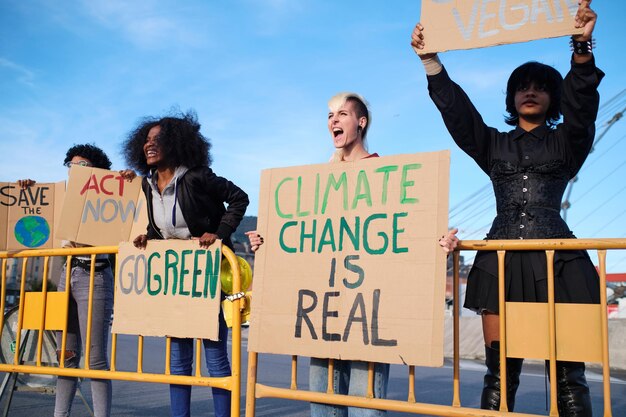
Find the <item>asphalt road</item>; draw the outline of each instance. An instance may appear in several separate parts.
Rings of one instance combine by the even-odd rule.
[[[113,381],[113,416],[169,416],[169,394],[168,385],[119,381]],[[417,368],[416,373],[416,400],[420,402],[450,405],[452,400],[452,370],[449,362],[441,368]],[[547,415],[547,385],[543,366],[538,364],[526,364],[517,397],[516,411],[543,415]],[[21,387],[14,393],[8,416],[20,417],[52,416],[54,407],[54,392],[29,391]],[[258,382],[269,385],[287,387],[290,376],[290,358],[276,355],[259,355]],[[484,369],[481,363],[470,361],[461,361],[461,404],[466,407],[478,407]],[[309,408],[306,402],[275,399],[257,399],[256,416],[261,417],[294,416],[309,416]],[[611,375],[612,412],[615,417],[626,416],[626,371],[613,371]],[[164,344],[162,339],[145,338],[144,372],[163,370]],[[118,336],[118,365],[120,369],[134,369],[136,361],[136,337]],[[388,399],[405,399],[407,394],[407,367],[392,365],[390,377]],[[210,389],[194,387],[192,395],[192,416],[211,416],[213,412]],[[591,388],[594,416],[603,416],[601,369],[588,367],[587,376]],[[308,374],[306,358],[299,363],[298,376],[298,385],[306,389]],[[74,402],[72,416],[89,416],[88,411],[78,395]],[[89,381],[82,383],[82,391],[90,404]],[[409,416],[404,413],[388,412],[389,417]],[[247,366],[245,353],[242,373],[245,379]],[[242,417],[244,414],[245,397],[242,401]],[[245,395],[245,380],[242,389]],[[244,329],[244,343],[247,335]]]

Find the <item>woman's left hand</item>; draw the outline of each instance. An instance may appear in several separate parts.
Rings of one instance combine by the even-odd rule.
[[[137,176],[134,170],[130,169],[126,169],[124,170],[120,170],[119,173],[123,179],[129,182],[131,182],[134,178],[138,177]]]
[[[215,242],[219,237],[215,234],[214,234],[206,232],[199,238],[193,238],[199,240],[199,246],[203,248],[207,248]]]
[[[245,233],[248,236],[252,251],[255,253],[264,242],[264,240],[262,236],[255,230],[253,231],[249,231]]]
[[[36,181],[31,179],[19,179],[21,180],[17,180],[18,186],[19,188],[23,190],[35,185]]]
[[[591,40],[593,32],[597,18],[597,15],[590,7],[591,0],[581,0],[575,18],[575,28],[583,28],[583,33],[580,35],[574,36],[574,39],[578,41],[586,41]]]
[[[454,228],[449,230],[448,234],[441,237],[438,242],[444,252],[447,254],[453,251],[457,246],[459,239],[455,236],[458,232],[458,228]]]

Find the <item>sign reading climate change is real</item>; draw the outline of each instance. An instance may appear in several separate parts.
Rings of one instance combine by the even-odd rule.
[[[255,257],[254,300],[249,338],[249,350],[257,352],[358,360],[426,366],[441,366],[443,362],[443,333],[446,257],[436,241],[447,229],[449,170],[449,151],[364,159],[354,163],[334,163],[264,170],[261,179],[258,230],[266,240]]]
[[[578,33],[582,33],[582,29],[574,28],[574,20],[578,7],[578,0],[422,0],[421,22],[424,27],[425,45],[424,53],[476,48],[563,36]]]

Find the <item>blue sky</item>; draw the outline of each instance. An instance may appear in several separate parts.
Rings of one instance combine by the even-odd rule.
[[[459,225],[463,239],[482,239],[495,213],[488,178],[452,142],[427,94],[423,68],[409,45],[411,32],[420,15],[421,1],[242,0],[222,1],[151,1],[103,0],[31,1],[0,0],[0,163],[3,182],[29,177],[42,182],[64,180],[67,172],[61,164],[66,150],[75,143],[95,142],[109,154],[117,170],[126,167],[120,154],[121,142],[142,116],[161,116],[174,107],[196,110],[205,135],[212,140],[213,170],[237,183],[252,196],[248,215],[257,215],[259,172],[267,168],[326,162],[333,150],[326,127],[327,99],[339,91],[358,91],[370,101],[373,118],[369,136],[370,150],[385,155],[452,149],[450,193],[451,225]],[[626,121],[620,120],[608,131],[588,160],[572,190],[567,220],[578,237],[626,237],[626,162]],[[561,38],[488,48],[444,53],[440,56],[453,78],[464,87],[488,124],[504,130],[504,87],[510,71],[523,62],[536,59],[566,72],[569,66],[568,39]],[[592,4],[598,14],[596,61],[607,74],[600,87],[601,103],[598,132],[615,113],[624,109],[626,84],[624,74],[625,55],[621,37],[626,1],[597,1]],[[626,272],[626,252],[609,254],[609,269]]]

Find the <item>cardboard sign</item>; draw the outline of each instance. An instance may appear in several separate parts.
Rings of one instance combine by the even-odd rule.
[[[574,28],[574,18],[578,8],[578,0],[422,0],[421,22],[424,27],[425,45],[423,53],[440,52],[451,50],[476,48],[527,41],[545,38],[550,38],[582,33],[582,28]]]
[[[207,249],[201,248],[197,240],[150,240],[145,250],[136,249],[129,241],[120,244],[117,262],[114,316],[112,332],[117,333],[159,337],[168,336],[184,338],[199,338],[219,340],[218,315],[220,311],[221,291],[220,281],[221,241],[219,240]]]
[[[58,220],[65,190],[65,182],[36,184],[23,190],[15,183],[1,182],[0,187],[0,250],[49,249],[59,245],[54,245],[55,224]]]
[[[255,257],[254,303],[249,336],[249,349],[256,352],[369,361],[426,366],[441,366],[443,362],[443,339],[446,257],[437,242],[439,237],[447,231],[449,168],[449,151],[365,159],[354,163],[323,164],[262,171],[258,224],[258,229],[266,241]]]
[[[58,234],[60,238],[87,245],[98,246],[116,245],[122,241],[128,241],[140,234],[145,233],[147,222],[147,214],[145,200],[141,187],[141,177],[137,177],[131,182],[124,180],[118,172],[95,168],[78,166],[74,165],[70,170],[68,185],[64,206],[59,224]]]

